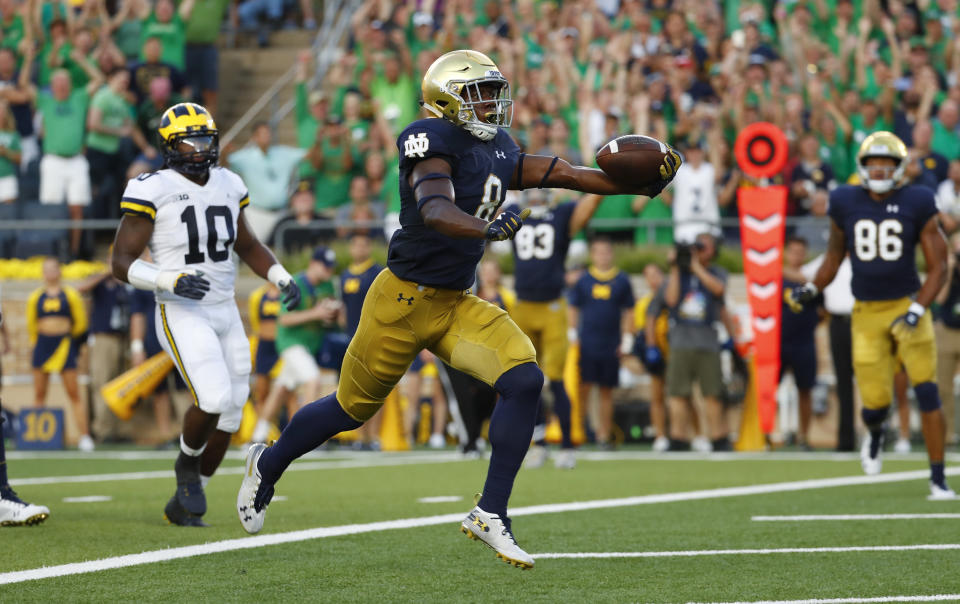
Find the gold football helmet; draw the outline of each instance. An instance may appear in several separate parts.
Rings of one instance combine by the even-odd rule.
[[[509,127],[512,121],[512,102],[509,84],[493,61],[482,53],[470,50],[457,50],[442,55],[428,69],[422,81],[423,106],[435,116],[447,119],[481,140],[488,141],[493,139],[499,127]]]
[[[892,133],[887,131],[878,131],[867,136],[861,144],[856,158],[857,172],[862,186],[873,192],[880,194],[889,192],[898,186],[902,181],[908,161],[908,151],[902,140]],[[872,157],[882,157],[894,159],[897,163],[895,167],[890,169],[884,179],[870,179],[870,171],[866,166],[866,160]]]
[[[203,106],[193,103],[180,103],[169,108],[163,113],[158,131],[161,141],[162,152],[167,165],[176,171],[191,174],[203,174],[212,166],[216,164],[219,157],[219,136],[217,127],[210,113]],[[181,143],[188,145],[189,149],[182,148]]]

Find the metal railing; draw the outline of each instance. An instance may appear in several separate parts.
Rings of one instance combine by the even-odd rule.
[[[335,49],[339,47],[348,28],[351,17],[361,4],[363,0],[331,0],[324,3],[323,16],[318,32],[310,48],[316,60],[316,70],[306,84],[309,90],[324,76],[336,57]],[[281,121],[286,118],[295,106],[295,99],[291,98],[281,106],[279,96],[295,77],[297,67],[295,63],[281,75],[251,106],[221,138],[221,144],[225,146],[236,138],[267,106],[271,108],[268,123],[274,132]]]

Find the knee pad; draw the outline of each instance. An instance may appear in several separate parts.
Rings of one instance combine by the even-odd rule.
[[[544,375],[536,363],[528,362],[516,366],[506,371],[499,377],[494,385],[495,389],[505,398],[528,399],[534,404],[538,403],[544,380]]]
[[[866,426],[871,427],[880,426],[885,420],[888,413],[889,407],[885,407],[878,409],[871,409],[864,407],[861,412],[862,418]]]
[[[939,395],[938,389],[936,384],[932,382],[925,382],[915,386],[914,388],[919,410],[922,412],[927,412],[934,411],[941,408],[941,401]]]

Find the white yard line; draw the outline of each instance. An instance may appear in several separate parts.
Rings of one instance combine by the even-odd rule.
[[[960,513],[902,513],[900,514],[847,514],[825,515],[813,515],[753,516],[750,520],[760,522],[786,522],[809,521],[854,521],[877,520],[907,520],[930,519],[960,519]]]
[[[960,601],[960,594],[940,594],[936,595],[899,596],[842,598],[820,599],[785,600],[770,600],[746,602],[712,603],[715,604],[845,604],[907,602],[957,601]]]
[[[291,465],[287,471],[307,471],[352,468],[378,467],[445,463],[463,461],[462,455],[435,454],[430,456],[416,457],[407,456],[397,457],[385,457],[373,459],[359,459],[332,461],[297,462]],[[100,482],[174,478],[174,470],[157,470],[155,471],[108,473],[87,475],[59,476],[14,479],[10,480],[11,486],[44,485],[51,484]],[[244,466],[230,466],[217,469],[217,475],[238,475],[243,473]]]
[[[326,527],[228,540],[191,546],[152,551],[83,562],[4,573],[0,574],[0,584],[4,584],[87,573],[166,561],[183,558],[338,536],[456,523],[464,518],[464,513],[456,513],[361,524]],[[662,503],[699,500],[883,483],[901,482],[928,478],[926,470],[865,476],[854,476],[775,483],[620,498],[519,507],[509,510],[512,517],[541,514],[571,512]],[[960,473],[959,468],[947,473]]]
[[[655,453],[651,451],[633,451],[629,450],[610,452],[577,450],[577,460],[595,461],[651,460],[664,461],[696,461],[701,460],[719,462],[744,461],[785,461],[846,462],[859,460],[859,452],[845,453],[829,451],[815,452],[791,452],[787,451],[765,452],[728,452],[706,453],[684,452]],[[41,460],[45,459],[134,461],[175,459],[179,451],[121,450],[117,451],[103,450],[87,453],[71,450],[58,451],[7,451],[6,458],[12,460]],[[462,455],[455,451],[362,452],[343,449],[335,449],[330,451],[317,451],[306,454],[304,458],[320,460],[373,459],[394,457],[427,458],[440,455],[452,461],[462,459]],[[925,461],[928,457],[922,452],[899,454],[885,452],[884,459],[903,461]],[[226,459],[242,461],[245,457],[245,449],[235,449],[227,451]],[[960,462],[960,453],[946,453],[946,461]]]
[[[678,551],[614,552],[583,552],[561,553],[546,553],[530,554],[536,559],[593,559],[638,558],[693,557],[736,555],[755,555],[825,553],[869,552],[922,551],[960,550],[960,544],[920,544],[918,545],[878,546],[824,547],[799,548],[751,549],[700,550]]]
[[[95,503],[112,501],[112,496],[98,495],[93,495],[89,496],[65,497],[61,500],[65,503]]]

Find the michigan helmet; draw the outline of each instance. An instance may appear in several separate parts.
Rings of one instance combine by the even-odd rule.
[[[878,131],[867,136],[863,141],[858,151],[856,160],[857,172],[861,185],[874,193],[883,194],[891,191],[902,181],[908,161],[908,151],[902,140],[892,133],[887,131]],[[888,172],[887,177],[879,180],[870,178],[870,171],[866,166],[866,160],[872,157],[881,157],[893,159],[897,162],[895,167]]]
[[[425,74],[422,83],[423,106],[436,117],[448,119],[482,141],[493,140],[499,127],[509,127],[512,121],[512,102],[509,84],[493,61],[482,53],[470,50],[457,50],[442,55],[429,68]]]
[[[201,105],[193,103],[179,103],[169,108],[163,113],[158,130],[160,137],[162,153],[167,165],[176,171],[188,174],[203,174],[219,160],[219,134],[215,123],[210,113]]]

